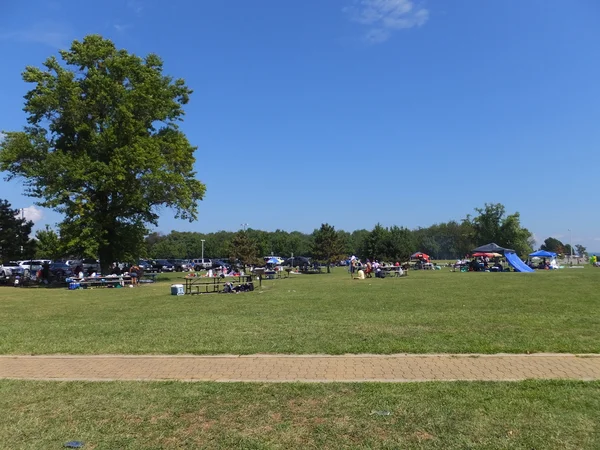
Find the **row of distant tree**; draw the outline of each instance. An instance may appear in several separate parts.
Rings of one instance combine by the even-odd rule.
[[[190,259],[202,256],[212,258],[236,258],[248,264],[257,263],[264,256],[307,256],[323,262],[336,262],[354,254],[363,259],[376,259],[386,261],[406,261],[413,252],[420,251],[426,253],[436,260],[458,258],[470,253],[474,247],[491,242],[514,249],[523,257],[531,252],[534,244],[531,232],[521,226],[519,213],[507,215],[504,206],[500,204],[487,204],[482,208],[475,209],[476,215],[468,216],[459,222],[451,221],[413,230],[398,226],[385,227],[378,223],[372,230],[363,229],[350,232],[335,229],[333,225],[323,224],[311,233],[277,230],[272,232],[250,229],[236,232],[220,231],[212,233],[185,232],[173,231],[165,235],[155,232],[148,235],[137,257],[146,258]],[[81,254],[55,231],[49,227],[37,231],[34,238],[30,238],[32,223],[20,217],[18,210],[12,208],[7,201],[0,201],[0,256],[2,260],[9,260],[33,258],[55,259],[77,257],[98,258],[96,254]],[[542,245],[540,249],[567,255],[571,254],[570,246],[550,236]],[[585,255],[586,249],[581,245],[576,245],[572,254]]]
[[[475,216],[468,216],[459,222],[451,221],[413,230],[399,226],[385,227],[378,223],[372,230],[363,229],[350,232],[339,230],[328,224],[323,224],[311,233],[289,232],[278,230],[271,232],[251,229],[237,232],[221,231],[207,234],[173,231],[166,235],[154,233],[146,238],[146,252],[150,257],[195,258],[201,254],[204,240],[204,255],[208,257],[230,257],[249,262],[261,256],[275,255],[282,256],[308,256],[324,262],[334,262],[355,255],[363,259],[367,258],[388,261],[405,261],[416,251],[425,252],[435,259],[450,259],[464,256],[477,246],[491,242],[514,249],[520,254],[527,254],[532,250],[534,242],[530,231],[521,226],[519,213],[507,214],[504,206],[500,204],[487,204],[482,208],[477,208]]]

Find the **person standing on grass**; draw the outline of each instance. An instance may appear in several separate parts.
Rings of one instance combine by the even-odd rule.
[[[137,286],[139,282],[139,276],[141,271],[140,267],[134,264],[130,267],[129,272],[130,273],[132,286]]]

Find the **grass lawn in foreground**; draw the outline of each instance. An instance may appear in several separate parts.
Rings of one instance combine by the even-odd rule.
[[[0,287],[0,353],[7,354],[184,354],[321,353],[332,354],[355,353],[437,353],[557,352],[600,353],[600,269],[586,268],[524,274],[514,273],[452,273],[447,269],[440,271],[415,271],[405,278],[353,280],[343,268],[331,274],[298,275],[290,279],[263,281],[263,289],[241,294],[217,294],[178,297],[170,295],[170,286],[182,274],[173,274],[163,282],[134,289],[97,289],[79,290]]]
[[[72,383],[9,381],[0,381],[0,447],[15,450],[60,448],[66,441],[84,440],[86,449],[269,448],[308,448],[331,449],[343,448],[496,449],[600,449],[600,383],[584,382],[458,383],[359,384],[229,384],[207,383]],[[372,411],[390,411],[390,416],[375,415]]]

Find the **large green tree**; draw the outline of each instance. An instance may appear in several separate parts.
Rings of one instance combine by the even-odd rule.
[[[104,271],[112,261],[136,258],[141,253],[147,224],[156,224],[160,208],[165,206],[174,209],[175,217],[192,220],[197,218],[197,202],[203,198],[205,186],[195,178],[193,167],[195,150],[179,127],[191,92],[183,80],[163,75],[163,62],[157,55],[151,54],[143,58],[116,48],[112,42],[94,34],[73,42],[69,50],[60,52],[61,62],[55,57],[48,58],[41,68],[27,66],[22,79],[34,86],[26,95],[27,126],[20,132],[8,132],[0,147],[0,169],[8,172],[8,179],[19,177],[24,180],[25,193],[40,200],[38,204],[63,213],[64,221],[60,225],[60,233],[72,253],[99,257]]]
[[[33,222],[26,220],[19,209],[13,209],[10,203],[6,200],[0,200],[0,263],[15,260],[34,258],[35,242],[29,238],[33,225]]]
[[[258,247],[256,241],[252,239],[247,230],[241,230],[234,235],[230,243],[229,255],[231,259],[238,259],[244,266],[253,265],[258,265],[262,263],[258,256]]]
[[[55,260],[64,256],[64,252],[60,236],[46,224],[45,229],[36,231],[35,235],[36,243],[36,252],[37,258]]]
[[[499,204],[485,204],[484,208],[475,208],[478,215],[473,218],[471,222],[473,230],[474,239],[477,245],[481,245],[493,242],[503,247],[514,249],[518,254],[523,255],[530,253],[533,246],[533,235],[529,230],[521,226],[520,221],[520,214],[517,212],[513,214],[507,215],[504,205]]]
[[[341,234],[336,231],[334,227],[326,223],[321,225],[320,229],[314,231],[313,236],[313,243],[312,256],[316,259],[327,263],[327,272],[330,273],[330,265],[335,262],[339,261],[345,257],[345,243]]]
[[[553,237],[548,237],[541,246],[540,249],[543,250],[560,254],[564,253],[565,247],[565,245],[559,240]]]

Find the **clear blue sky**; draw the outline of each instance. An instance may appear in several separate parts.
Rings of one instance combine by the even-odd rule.
[[[600,3],[596,0],[529,0],[525,1],[429,0],[253,0],[194,1],[118,0],[87,2],[76,0],[32,0],[28,2],[2,2],[0,40],[3,61],[0,76],[0,129],[17,130],[23,125],[22,98],[28,88],[19,77],[25,65],[38,65],[48,56],[88,33],[99,33],[140,56],[153,51],[163,57],[167,74],[184,78],[195,92],[189,105],[184,129],[193,145],[198,145],[196,169],[207,190],[197,223],[176,221],[171,210],[163,210],[158,231],[189,230],[205,232],[238,229],[243,222],[254,228],[311,231],[325,221],[343,229],[370,228],[377,222],[415,227],[463,217],[486,202],[503,202],[509,212],[520,211],[523,225],[532,230],[539,241],[550,235],[569,243],[569,228],[574,242],[600,251],[600,211],[597,187],[600,163]],[[20,195],[20,184],[0,181],[0,198],[7,198],[16,207],[32,206],[34,200]],[[36,226],[57,223],[59,216],[44,210]]]

